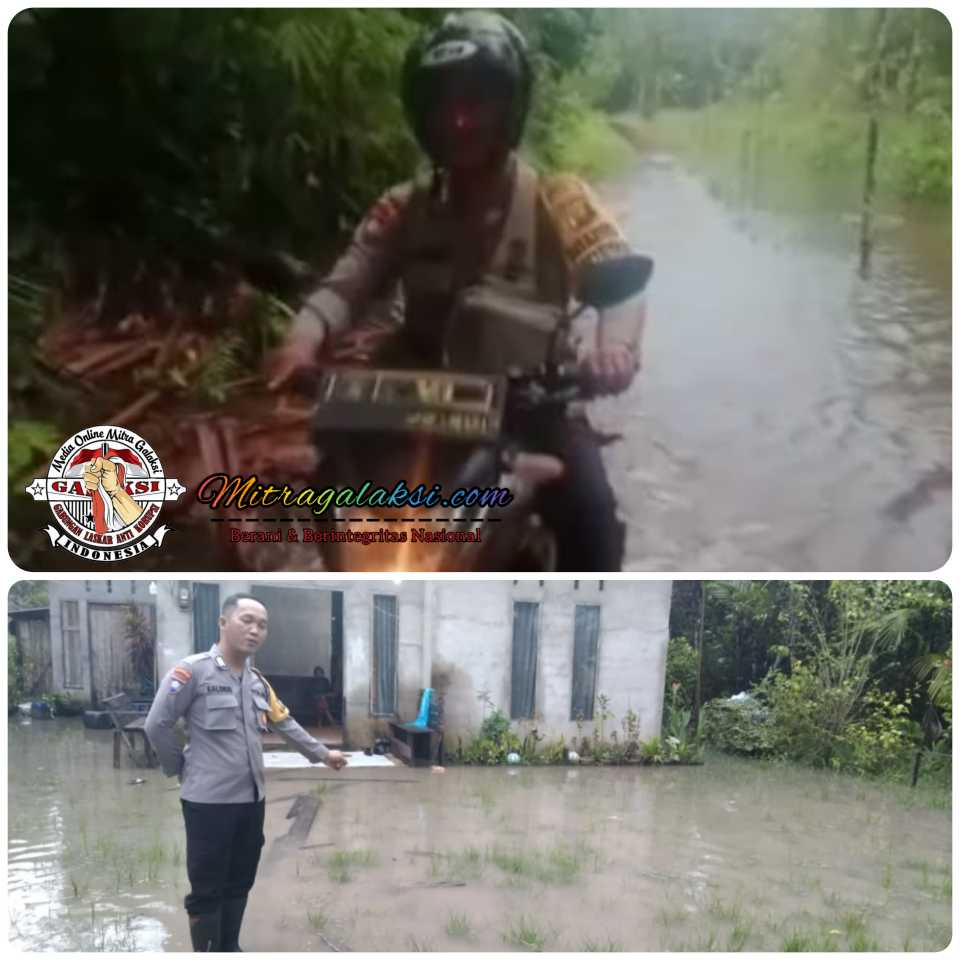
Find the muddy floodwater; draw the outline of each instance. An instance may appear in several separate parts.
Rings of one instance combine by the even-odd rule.
[[[859,192],[811,194],[788,210],[749,208],[723,197],[717,184],[667,154],[646,154],[632,174],[606,192],[636,246],[654,257],[657,266],[650,287],[644,371],[626,396],[594,405],[597,425],[623,438],[606,450],[606,459],[628,528],[625,568],[646,570],[933,569],[946,561],[949,551],[951,479],[951,310],[949,221],[909,208],[875,217],[875,247],[869,278],[859,276]]]
[[[788,768],[710,757],[701,768],[449,768],[445,774],[404,768],[352,770],[338,776],[322,768],[270,772],[264,856],[241,941],[246,951],[826,949],[939,950],[951,938],[951,830],[949,809],[904,790]],[[176,787],[156,770],[113,769],[109,733],[85,731],[76,720],[12,721],[9,729],[8,899],[12,945],[28,951],[189,950],[182,900],[186,886],[183,832]],[[293,800],[302,793],[321,801],[307,838],[285,841]]]

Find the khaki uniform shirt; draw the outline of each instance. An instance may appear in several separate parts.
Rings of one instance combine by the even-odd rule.
[[[200,803],[238,803],[262,800],[266,792],[261,735],[271,729],[279,733],[301,753],[313,762],[323,761],[330,752],[290,717],[276,724],[268,721],[268,692],[263,680],[245,663],[241,674],[236,677],[224,660],[216,643],[208,652],[186,657],[163,678],[145,723],[145,731],[167,776],[180,775],[182,799]],[[188,745],[181,752],[174,734],[174,726],[181,716],[185,719],[188,735]]]
[[[412,233],[436,237],[435,262],[449,264],[464,283],[470,281],[463,275],[472,269],[480,271],[499,241],[517,172],[526,166],[516,159],[509,169],[506,188],[492,195],[489,208],[469,218],[460,217],[443,198],[429,197],[426,183],[410,182],[391,188],[376,202],[355,232],[350,245],[297,316],[294,329],[306,332],[322,323],[334,335],[364,320],[379,304],[391,303],[394,316],[402,315],[405,296],[402,280],[408,262],[419,253]],[[566,303],[569,281],[558,236],[538,198],[536,205],[536,246],[535,283],[544,301]],[[599,314],[599,335],[594,343],[582,342],[581,353],[598,346],[624,345],[638,355],[643,323],[643,295],[638,295]],[[425,204],[429,209],[427,225],[422,222]]]

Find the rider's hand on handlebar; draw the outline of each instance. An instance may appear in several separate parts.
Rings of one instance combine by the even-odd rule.
[[[618,393],[628,389],[638,368],[636,356],[627,346],[617,345],[592,351],[581,358],[579,366],[581,375],[596,394]]]
[[[276,390],[289,385],[302,375],[316,369],[316,357],[325,340],[325,332],[323,326],[308,330],[295,331],[282,346],[268,355],[265,362],[265,370],[268,381],[268,389]]]

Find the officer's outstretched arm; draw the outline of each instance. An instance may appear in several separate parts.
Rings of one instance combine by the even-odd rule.
[[[186,713],[195,695],[196,683],[192,669],[188,663],[182,662],[166,674],[161,683],[145,722],[145,733],[158,756],[163,771],[166,776],[175,776],[181,771],[182,752],[177,743],[173,729],[178,719]]]
[[[254,672],[264,685],[266,691],[268,707],[266,715],[270,728],[281,734],[288,743],[313,762],[321,762],[326,760],[331,751],[314,738],[293,719],[288,708],[280,700],[262,672],[254,668]]]
[[[278,723],[271,721],[270,725],[292,746],[303,755],[313,762],[325,762],[331,751],[326,746],[312,736],[305,730],[290,716]]]

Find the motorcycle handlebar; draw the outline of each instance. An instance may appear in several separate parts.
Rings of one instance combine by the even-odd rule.
[[[532,407],[540,407],[565,404],[590,398],[591,393],[580,372],[574,367],[562,365],[540,365],[533,368],[509,370],[507,374],[508,389],[511,396]]]

